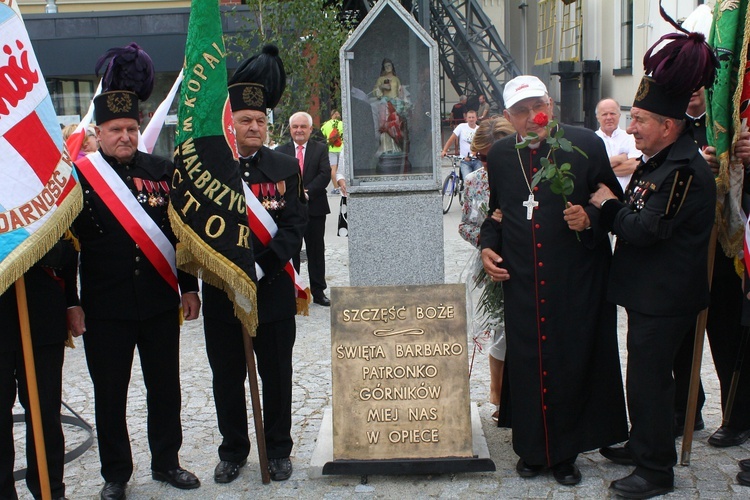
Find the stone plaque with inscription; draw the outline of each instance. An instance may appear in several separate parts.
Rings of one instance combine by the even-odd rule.
[[[331,292],[333,409],[333,460],[362,460],[457,457],[472,457],[472,443],[466,327],[465,284],[447,285],[334,288]]]

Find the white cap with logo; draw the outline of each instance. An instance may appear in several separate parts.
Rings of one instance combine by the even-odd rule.
[[[527,98],[540,97],[547,95],[547,89],[540,79],[534,76],[528,75],[521,75],[509,81],[505,86],[503,92],[503,99],[505,107],[509,108],[518,102]]]

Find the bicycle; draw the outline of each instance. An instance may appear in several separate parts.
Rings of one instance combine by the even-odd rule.
[[[449,210],[452,204],[453,198],[458,194],[459,203],[463,203],[463,179],[460,170],[460,164],[463,158],[458,155],[447,155],[445,156],[451,160],[451,171],[444,180],[441,191],[442,195],[443,214],[446,214]]]

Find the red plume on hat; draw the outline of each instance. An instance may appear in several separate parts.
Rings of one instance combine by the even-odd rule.
[[[102,92],[120,90],[134,92],[140,100],[145,101],[150,96],[154,86],[154,65],[149,55],[133,41],[128,46],[112,48],[99,58],[95,67],[96,76],[108,60],[102,79]]]
[[[681,93],[692,92],[702,87],[712,85],[715,75],[715,71],[719,64],[715,54],[706,42],[704,34],[696,32],[689,32],[677,23],[665,12],[660,0],[660,12],[663,18],[680,32],[670,33],[661,37],[657,43],[651,46],[644,56],[643,64],[646,74],[651,76],[656,83],[663,86],[668,93]],[[667,43],[654,53],[662,41]]]

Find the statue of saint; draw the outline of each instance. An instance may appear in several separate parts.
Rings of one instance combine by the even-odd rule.
[[[374,112],[376,111],[380,144],[377,154],[391,154],[404,152],[407,138],[407,116],[408,106],[404,98],[404,90],[397,75],[392,60],[385,58],[382,62],[380,75],[376,82],[373,93],[377,100],[372,103]]]

